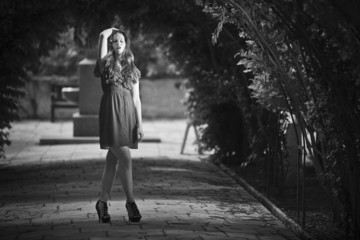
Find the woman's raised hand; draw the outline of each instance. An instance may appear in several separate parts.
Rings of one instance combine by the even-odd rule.
[[[115,30],[119,30],[116,28],[112,27],[107,29],[106,29],[100,33],[100,37],[102,35],[107,37],[110,36],[114,29]]]

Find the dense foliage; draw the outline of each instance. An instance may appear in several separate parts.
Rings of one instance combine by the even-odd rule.
[[[38,68],[40,56],[45,55],[57,44],[57,40],[59,33],[63,31],[67,24],[67,20],[58,21],[58,19],[62,19],[67,15],[65,8],[67,1],[52,1],[50,5],[47,1],[19,1],[5,0],[0,2],[0,29],[1,33],[0,44],[1,53],[0,58],[1,67],[0,86],[0,158],[4,157],[4,153],[3,149],[5,144],[10,144],[9,135],[9,131],[11,127],[11,122],[18,118],[18,99],[25,94],[20,90],[28,79],[28,71]]]
[[[275,112],[288,111],[296,118],[304,137],[306,149],[311,158],[319,178],[332,200],[336,220],[343,223],[349,222],[355,237],[359,237],[360,227],[360,210],[359,206],[360,192],[359,164],[360,146],[359,103],[360,63],[358,59],[360,55],[360,27],[355,12],[359,10],[360,5],[352,1],[345,3],[337,1],[274,1],[270,0],[248,1],[237,1],[230,0],[215,2],[198,2],[204,5],[206,10],[219,20],[219,26],[214,35],[215,41],[222,27],[226,23],[236,26],[240,36],[247,38],[247,49],[239,49],[237,55],[241,57],[239,64],[245,67],[245,71],[253,74],[252,81],[249,87],[252,91],[252,96],[263,106]]]
[[[78,62],[84,58],[85,52],[80,47],[75,44],[74,37],[74,28],[69,28],[67,31],[60,33],[59,37],[57,40],[57,46],[49,51],[47,55],[40,57],[40,62],[37,69],[33,71],[33,75],[47,76],[51,75],[64,76],[72,76],[76,74]]]

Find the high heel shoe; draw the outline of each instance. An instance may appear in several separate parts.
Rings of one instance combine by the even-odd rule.
[[[99,218],[99,222],[105,223],[109,223],[111,219],[111,218],[108,212],[108,207],[107,202],[105,202],[98,200],[95,207],[96,207],[97,213]]]
[[[127,202],[126,204],[126,208],[128,212],[129,222],[139,222],[142,217],[135,202]]]

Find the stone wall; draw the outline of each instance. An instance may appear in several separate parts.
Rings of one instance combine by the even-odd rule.
[[[144,119],[167,118],[185,118],[185,108],[181,103],[185,93],[185,90],[179,90],[174,86],[178,80],[174,79],[162,79],[156,80],[140,79],[140,91],[142,103],[142,113]],[[22,119],[35,118],[45,120],[50,120],[50,93],[51,91],[50,80],[38,79],[34,79],[25,86],[24,91],[26,93],[26,97],[20,100],[20,114]],[[71,120],[73,114],[79,111],[79,109],[57,109],[55,114],[57,119],[66,120]]]
[[[140,93],[142,105],[142,110],[143,118],[149,118],[153,119],[160,118],[185,118],[185,107],[181,104],[185,94],[185,90],[178,90],[175,86],[177,80],[173,79],[167,79],[151,80],[142,79],[140,82]]]

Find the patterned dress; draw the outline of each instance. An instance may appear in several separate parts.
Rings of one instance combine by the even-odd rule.
[[[129,148],[136,149],[138,148],[138,140],[137,136],[138,120],[132,94],[132,86],[119,83],[116,83],[109,81],[109,69],[106,67],[101,75],[101,82],[103,93],[101,100],[99,112],[99,122],[100,144],[100,149],[107,149],[113,146],[128,146]]]

